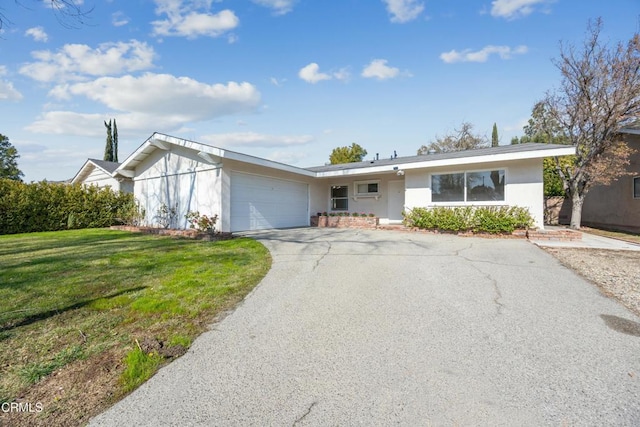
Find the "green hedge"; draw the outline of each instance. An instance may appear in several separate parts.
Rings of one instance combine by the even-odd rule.
[[[404,213],[406,226],[424,229],[457,232],[480,232],[496,234],[505,233],[511,233],[517,229],[527,229],[533,226],[534,222],[527,208],[517,207],[495,206],[481,207],[450,207],[416,208]]]
[[[0,234],[13,234],[17,233],[101,227],[125,223],[138,212],[133,195],[114,191],[109,188],[100,189],[94,186],[86,186],[57,183],[41,182],[27,184],[12,180],[0,179]]]

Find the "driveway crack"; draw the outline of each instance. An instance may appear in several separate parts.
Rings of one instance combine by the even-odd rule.
[[[302,421],[305,417],[309,415],[313,407],[317,405],[317,403],[319,402],[315,401],[307,408],[307,410],[304,414],[294,421],[293,426],[295,426]]]
[[[327,244],[327,248],[326,252],[321,255],[315,262],[312,269],[312,272],[316,270],[322,260],[328,255],[332,248],[331,242],[326,242]]]
[[[475,261],[464,256],[456,254],[461,258],[469,262],[470,265],[484,276],[488,280],[492,283],[494,294],[493,302],[496,306],[497,314],[499,315],[503,314],[503,310],[505,307],[501,300],[502,300],[503,296],[497,281],[491,274],[484,271],[475,264],[477,262],[484,262],[482,261]]]

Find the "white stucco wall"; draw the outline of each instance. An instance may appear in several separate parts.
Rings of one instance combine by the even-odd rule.
[[[170,151],[156,150],[140,164],[136,168],[136,177],[134,181],[134,195],[146,212],[144,223],[151,226],[159,225],[158,213],[162,205],[176,209],[176,215],[170,226],[174,228],[190,228],[185,216],[190,211],[197,211],[201,214],[210,216],[221,213],[221,196],[222,182],[219,168],[200,159],[194,151],[177,146],[171,146]]]
[[[116,179],[112,177],[103,170],[94,166],[91,171],[83,181],[83,185],[94,185],[101,188],[109,186],[116,191],[120,190],[120,182]]]
[[[404,182],[404,176],[398,176],[395,171],[382,174],[360,175],[348,175],[341,177],[326,178],[318,179],[317,191],[316,196],[318,198],[315,203],[317,209],[312,211],[312,216],[319,212],[332,212],[331,199],[331,188],[334,186],[348,186],[348,191],[349,197],[347,209],[349,213],[372,213],[379,217],[382,223],[389,222],[389,181],[395,181]],[[363,182],[378,182],[379,193],[379,197],[364,197],[356,195],[357,184]],[[398,206],[398,211],[402,210],[402,206]]]
[[[485,205],[494,204],[524,207],[528,209],[534,219],[536,227],[543,228],[543,188],[542,159],[528,159],[507,162],[475,164],[465,168],[453,168],[447,167],[417,170],[407,170],[405,174],[406,191],[405,196],[405,206],[409,209],[417,207],[428,207],[440,205],[454,206]],[[467,202],[439,204],[432,202],[431,185],[431,175],[497,169],[505,169],[505,202]]]

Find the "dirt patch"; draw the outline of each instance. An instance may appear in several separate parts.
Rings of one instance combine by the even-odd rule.
[[[595,249],[561,248],[546,248],[546,250],[559,260],[563,264],[598,286],[605,295],[615,298],[631,311],[640,317],[640,251],[622,251]]]
[[[85,424],[91,418],[110,406],[118,397],[118,380],[124,368],[122,362],[124,355],[123,351],[108,350],[87,359],[74,362],[55,372],[39,383],[31,387],[16,399],[15,403],[23,404],[22,409],[29,408],[31,411],[3,413],[0,419],[0,425],[23,426],[68,426]]]

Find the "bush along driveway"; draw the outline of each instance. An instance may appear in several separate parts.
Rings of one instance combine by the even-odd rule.
[[[168,366],[115,406],[91,421],[94,425],[333,425],[640,425],[640,338],[613,326],[612,318],[640,327],[639,319],[532,243],[519,240],[496,240],[375,230],[300,229],[264,232],[254,236],[272,252],[273,266],[265,278],[237,310],[195,341],[189,352]]]
[[[152,236],[100,229],[0,236],[0,404],[0,425],[79,425],[106,408],[154,374],[158,368],[186,351],[194,340],[220,314],[237,303],[259,282],[269,269],[271,258],[265,247],[252,239],[238,239],[210,242]]]

